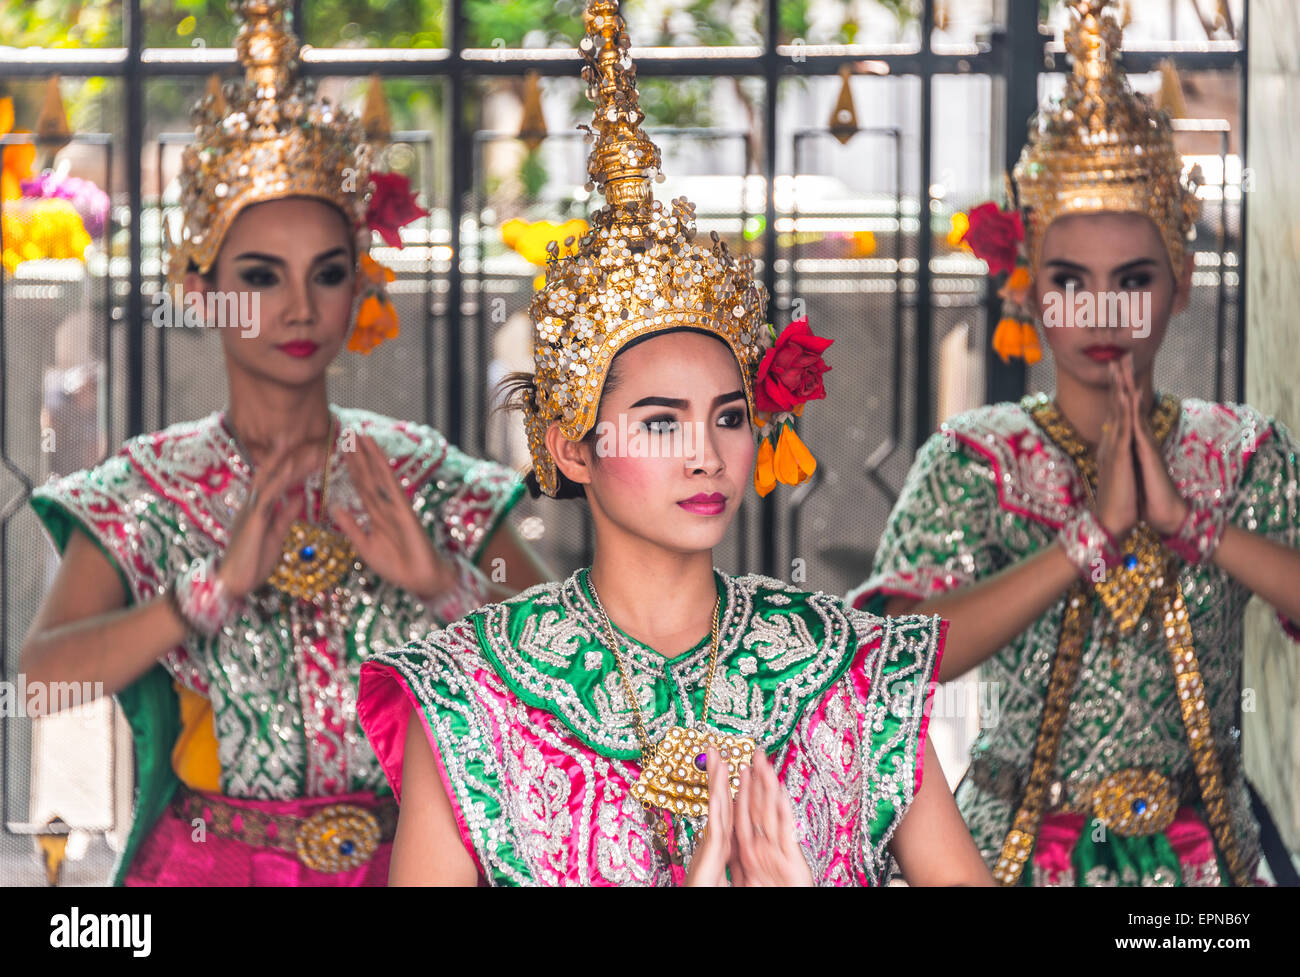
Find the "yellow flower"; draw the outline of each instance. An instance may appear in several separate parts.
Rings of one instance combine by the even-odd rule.
[[[539,221],[530,223],[518,218],[514,218],[502,225],[501,232],[503,242],[533,264],[543,265],[548,261],[547,246],[552,240],[558,245],[560,256],[576,253],[578,240],[589,230],[587,222],[580,219],[573,219],[559,225],[549,221]],[[570,237],[574,239],[570,246],[563,243]]]
[[[816,461],[791,427],[787,424],[781,431],[775,452],[774,467],[777,480],[788,485],[797,485],[803,483],[816,470]]]
[[[765,436],[760,443],[754,473],[754,485],[759,496],[764,497],[772,491],[776,484],[776,478],[773,468],[773,462],[774,452],[769,439]]]
[[[951,229],[947,237],[948,242],[953,248],[963,247],[962,239],[970,227],[968,216],[963,212],[956,212],[951,217],[950,225]]]

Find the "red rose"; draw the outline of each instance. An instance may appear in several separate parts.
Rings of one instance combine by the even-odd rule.
[[[826,398],[822,375],[830,369],[820,356],[833,340],[814,335],[809,328],[806,317],[790,323],[777,338],[773,347],[767,350],[759,366],[754,392],[756,409],[769,413],[789,412],[809,400]]]
[[[402,247],[399,228],[420,217],[428,216],[428,212],[417,205],[408,180],[404,175],[393,173],[371,173],[371,180],[374,190],[367,208],[366,223],[371,230],[378,232],[386,244],[398,248]]]
[[[1020,214],[1016,211],[1001,212],[995,203],[989,202],[980,205],[971,210],[968,216],[969,226],[961,240],[970,246],[975,255],[988,263],[990,274],[1012,271],[1016,262],[1019,244],[1025,238],[1024,229]]]

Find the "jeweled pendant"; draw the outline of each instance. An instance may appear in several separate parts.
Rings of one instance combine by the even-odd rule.
[[[347,573],[354,558],[352,543],[346,537],[321,527],[298,520],[291,525],[283,545],[281,558],[269,580],[274,587],[293,597],[309,601],[336,585]]]
[[[1155,585],[1153,581],[1165,571],[1164,555],[1159,538],[1147,524],[1139,523],[1130,533],[1126,540],[1125,553],[1120,566],[1107,573],[1102,581],[1095,584],[1096,591],[1107,608],[1121,633],[1128,633],[1137,625],[1141,618]]]
[[[699,761],[707,744],[719,751],[728,767],[730,788],[733,798],[739,786],[739,766],[752,763],[756,744],[752,738],[732,735],[710,728],[674,726],[656,747],[649,763],[644,766],[631,792],[635,798],[645,804],[689,817],[700,817],[707,814],[708,796],[707,771]]]

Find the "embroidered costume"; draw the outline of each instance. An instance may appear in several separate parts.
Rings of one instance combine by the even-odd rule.
[[[217,599],[190,604],[192,632],[151,671],[117,695],[135,736],[137,789],[133,826],[114,878],[118,884],[353,884],[385,882],[396,810],[378,763],[356,724],[359,665],[377,646],[404,643],[478,606],[487,592],[474,565],[489,537],[524,489],[516,474],[497,464],[468,457],[427,426],[333,406],[327,465],[304,485],[307,522],[294,523],[289,546],[271,580],[232,607]],[[247,78],[203,99],[196,146],[186,152],[182,181],[187,224],[169,275],[209,269],[237,209],[294,194],[322,199],[359,222],[365,212],[367,163],[351,185],[341,171],[369,159],[355,119],[316,100],[290,73],[296,44],[283,27],[284,2],[245,1],[237,47]],[[99,466],[51,482],[33,491],[32,504],[62,554],[75,527],[92,539],[118,571],[130,605],[173,596],[183,584],[199,588],[230,542],[235,518],[246,502],[254,473],[221,412],[135,438]],[[460,584],[427,606],[367,570],[329,520],[329,505],[343,505],[363,526],[367,517],[342,458],[362,435],[375,439],[439,555],[458,566]]]
[[[1227,870],[1205,818],[1197,777],[1162,617],[1149,612],[1128,632],[1119,628],[1099,593],[1087,592],[1090,621],[1078,653],[1078,675],[1049,782],[1046,815],[1023,880],[1039,884],[1227,883]],[[1062,527],[1088,506],[1088,494],[1071,452],[1080,443],[1045,397],[1037,396],[1018,404],[989,405],[951,419],[920,450],[882,539],[872,577],[848,597],[856,607],[878,611],[891,594],[924,600],[986,578],[1052,544]],[[1169,398],[1158,409],[1172,421],[1162,449],[1173,480],[1189,504],[1216,509],[1228,523],[1300,548],[1300,465],[1295,444],[1283,427],[1248,407]],[[972,765],[955,798],[985,859],[995,866],[1026,787],[1059,638],[1074,592],[1065,595],[1027,630],[981,666],[980,678],[996,691],[996,709],[972,747]],[[1251,812],[1242,766],[1239,720],[1244,610],[1251,593],[1213,564],[1177,561],[1174,574],[1185,604],[1213,740],[1222,766],[1222,790],[1242,869],[1252,879],[1258,859],[1258,829]],[[1167,782],[1176,802],[1172,822],[1156,833],[1094,841],[1099,785],[1126,770],[1154,770]],[[1127,808],[1152,803],[1140,790],[1127,798]],[[1284,621],[1294,638],[1300,630]]]
[[[645,812],[630,791],[639,774],[641,754],[631,708],[584,569],[562,583],[541,584],[503,603],[488,605],[419,643],[377,654],[363,667],[360,712],[363,726],[399,796],[407,721],[414,714],[425,727],[465,846],[484,880],[493,885],[680,885],[697,839],[700,817],[671,815],[670,846],[686,867],[657,859]],[[793,802],[798,838],[816,881],[825,884],[882,884],[889,872],[888,843],[920,784],[932,676],[938,665],[944,626],[936,617],[882,618],[846,609],[838,598],[800,592],[773,578],[717,574],[720,643],[709,725],[752,739],[769,754]],[[670,659],[621,633],[631,685],[654,741],[675,725],[693,726],[702,714],[710,641]]]
[[[615,630],[583,568],[563,582],[539,585],[510,600],[484,607],[420,642],[373,657],[363,668],[359,717],[395,792],[400,793],[407,724],[416,715],[431,747],[464,844],[484,881],[493,885],[682,884],[709,805],[704,743],[718,748],[736,789],[739,767],[759,748],[770,754],[794,807],[797,837],[816,881],[831,884],[881,884],[891,872],[886,848],[920,784],[931,683],[941,652],[944,627],[937,618],[884,619],[847,609],[837,597],[803,593],[769,577],[714,575],[717,593],[712,633],[691,650],[671,659]],[[562,260],[553,248],[545,286],[533,299],[536,374],[521,401],[540,490],[555,496],[561,475],[542,437],[552,422],[572,441],[592,430],[608,369],[620,350],[639,337],[686,326],[720,338],[735,354],[756,433],[775,458],[755,486],[764,493],[777,481],[799,484],[815,465],[789,426],[807,401],[823,397],[821,353],[830,342],[811,334],[801,319],[771,341],[764,323],[765,293],[752,279],[752,261],[733,258],[715,234],[712,247],[694,244],[693,207],[682,198],[667,212],[649,194],[660,153],[642,130],[627,37],[614,0],[592,0],[586,9],[585,77],[596,106],[589,172],[608,200],[592,217],[592,230]],[[766,433],[775,426],[786,426],[774,453]]]
[[[892,594],[924,600],[988,577],[1060,540],[1081,578],[1037,621],[981,666],[980,678],[996,691],[996,715],[986,716],[956,799],[978,846],[1000,884],[1095,885],[1251,884],[1259,861],[1259,834],[1242,769],[1240,714],[1243,612],[1251,593],[1210,561],[1225,524],[1300,548],[1300,474],[1295,443],[1282,426],[1246,406],[1156,397],[1151,422],[1173,482],[1191,509],[1184,526],[1164,539],[1141,522],[1122,540],[1111,540],[1091,511],[1097,474],[1095,457],[1053,402],[1042,395],[970,411],[947,422],[920,450],[881,541],[871,578],[848,596],[857,608],[880,610]],[[1156,222],[1174,271],[1180,271],[1197,210],[1194,188],[1184,179],[1167,118],[1130,89],[1115,61],[1121,33],[1104,0],[1074,0],[1066,42],[1074,65],[1061,103],[1041,112],[1015,173],[1030,269],[1049,224],[1059,216],[1105,212],[1141,213]],[[990,244],[970,243],[991,264],[1010,268],[1012,233],[980,233]],[[1031,282],[1021,273],[1013,303],[1021,315]],[[1001,216],[1004,228],[1021,228],[1018,213]]]

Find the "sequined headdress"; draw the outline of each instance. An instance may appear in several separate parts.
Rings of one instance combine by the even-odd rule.
[[[169,278],[177,282],[192,265],[207,274],[235,217],[251,204],[294,196],[309,196],[335,204],[359,226],[365,216],[372,153],[359,120],[324,99],[316,100],[307,80],[296,78],[297,41],[285,26],[285,0],[244,0],[232,4],[244,18],[234,43],[245,78],[209,90],[194,107],[195,139],[183,152],[180,182],[184,222],[169,263]]]
[[[1109,0],[1070,0],[1071,21],[1064,38],[1072,66],[1062,99],[1038,112],[1032,124],[1029,140],[1013,173],[1021,207],[1027,214],[1026,233],[1030,268],[1036,268],[1043,235],[1054,219],[1066,215],[1105,212],[1140,213],[1150,217],[1159,229],[1176,275],[1180,273],[1199,208],[1193,181],[1183,181],[1183,162],[1174,145],[1171,121],[1146,97],[1132,91],[1118,61],[1123,33]]]
[[[989,201],[955,217],[950,242],[964,244],[988,264],[991,275],[1008,274],[998,294],[1003,298],[1003,311],[991,340],[1004,361],[1016,356],[1031,364],[1041,359],[1032,286],[1033,269],[1038,266],[1043,238],[1052,222],[1062,216],[1109,212],[1142,214],[1151,218],[1161,234],[1174,274],[1180,275],[1200,206],[1196,193],[1199,168],[1184,181],[1182,160],[1174,145],[1171,121],[1148,98],[1132,91],[1118,62],[1122,30],[1107,0],[1069,0],[1072,20],[1066,32],[1066,45],[1072,64],[1063,98],[1039,111],[1031,122],[1029,139],[1014,170],[1014,186],[1007,186],[1011,209],[1005,212]]]
[[[591,216],[591,229],[580,240],[566,239],[564,256],[552,242],[544,286],[533,297],[529,312],[535,328],[535,394],[524,406],[526,431],[539,487],[553,497],[559,488],[556,466],[543,440],[549,424],[557,421],[565,438],[578,442],[592,429],[607,373],[614,356],[631,341],[649,334],[682,327],[704,330],[724,340],[739,361],[748,405],[754,415],[754,376],[768,342],[765,288],[753,280],[753,259],[733,256],[714,233],[711,245],[695,244],[694,205],[680,197],[667,206],[653,198],[650,182],[660,174],[661,152],[643,130],[627,33],[616,0],[590,0],[585,11],[586,35],[579,44],[586,61],[582,74],[595,109],[589,133],[595,140],[588,158],[589,188],[598,190],[607,202]]]
[[[357,235],[360,270],[363,277],[362,300],[348,348],[364,353],[398,332],[398,319],[385,287],[395,274],[372,260],[368,252],[371,230],[378,231],[390,246],[402,246],[397,228],[428,213],[417,207],[405,176],[372,171],[373,148],[361,121],[327,99],[315,97],[309,81],[297,77],[298,42],[285,25],[286,0],[230,0],[242,20],[235,44],[244,79],[218,84],[215,78],[194,108],[195,139],[182,155],[180,202],[184,217],[179,240],[170,243],[168,282],[176,287],[191,268],[207,274],[232,223],[245,208],[257,203],[298,196],[316,198],[339,208]],[[371,101],[383,101],[378,79],[372,79]],[[385,129],[388,121],[381,104],[378,128]]]

